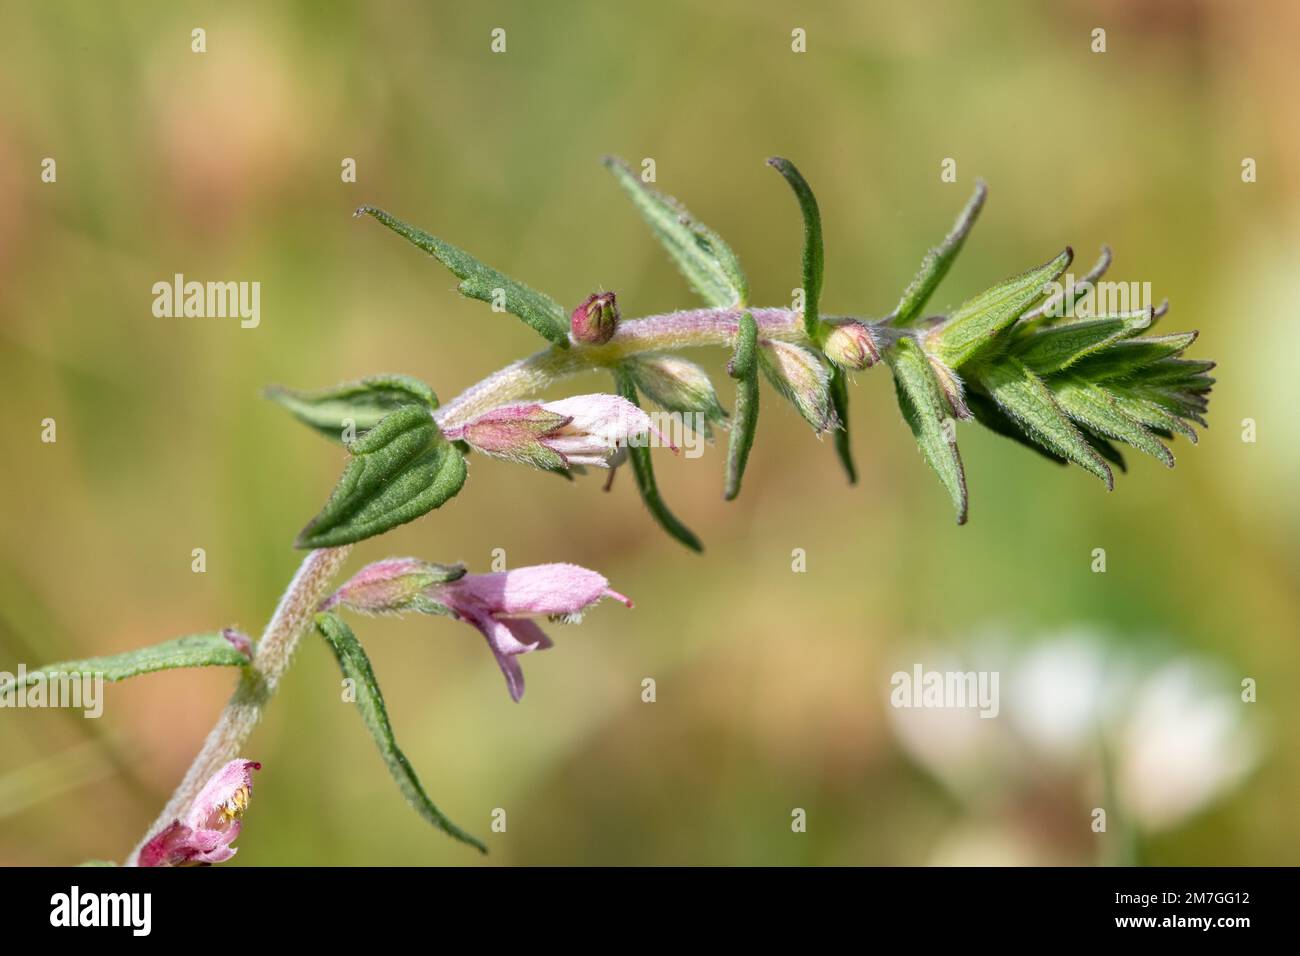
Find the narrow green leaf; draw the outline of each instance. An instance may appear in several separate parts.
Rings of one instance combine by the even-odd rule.
[[[1051,325],[1025,337],[1016,343],[1013,353],[1032,370],[1043,375],[1060,371],[1149,325],[1152,313],[1148,310],[1130,318],[1110,317]]]
[[[994,363],[979,368],[972,374],[1004,413],[1015,420],[1031,438],[1054,453],[1077,463],[1104,481],[1109,489],[1113,489],[1113,476],[1108,466],[1064,413],[1043,381],[1014,357],[1008,355]]]
[[[459,827],[446,817],[431,800],[405,755],[397,744],[381,692],[366,654],[349,626],[337,615],[328,612],[315,615],[315,622],[318,630],[330,646],[345,677],[354,682],[357,707],[390,773],[405,798],[421,817],[453,838],[468,844],[487,854],[487,848],[482,842]]]
[[[415,519],[446,502],[459,491],[467,474],[463,455],[443,438],[426,407],[407,405],[393,412],[350,447],[352,455],[327,504],[298,537],[297,548],[331,547],[363,540]]]
[[[832,366],[830,393],[835,414],[841,426],[832,433],[837,454],[846,473],[850,484],[856,484],[857,478],[856,468],[853,459],[850,444],[848,414],[848,400],[847,379],[844,370],[836,366]]]
[[[735,254],[718,235],[698,221],[677,201],[646,186],[624,161],[613,157],[605,157],[602,162],[613,174],[656,236],[665,247],[692,288],[711,306],[726,307],[746,304],[748,297],[748,285]]]
[[[1174,455],[1150,431],[1123,411],[1112,396],[1101,388],[1073,376],[1062,379],[1051,381],[1051,389],[1059,405],[1070,418],[1096,432],[1123,441],[1160,460],[1168,467],[1175,467]]]
[[[955,421],[951,418],[946,398],[929,360],[915,341],[904,337],[885,353],[893,374],[900,408],[926,460],[934,470],[949,493],[957,513],[957,524],[964,524],[968,516],[968,497],[963,467],[955,436]]]
[[[774,157],[766,161],[784,177],[794,192],[802,213],[804,228],[804,239],[802,255],[802,286],[804,294],[804,329],[810,341],[820,344],[824,335],[820,319],[819,302],[823,279],[824,255],[820,213],[816,199],[810,187],[793,163],[780,157]]]
[[[976,296],[960,306],[944,324],[929,334],[930,349],[950,368],[957,369],[987,347],[1001,331],[1014,323],[1030,304],[1043,295],[1045,285],[1060,276],[1072,261],[1073,252],[1068,246],[1062,253],[1044,265],[1003,281]]]
[[[1016,421],[1008,416],[988,397],[976,391],[970,391],[965,396],[967,404],[975,420],[996,434],[1014,441],[1059,465],[1068,465],[1068,460],[1043,447],[1029,437]]]
[[[650,448],[647,444],[627,446],[628,455],[636,481],[644,503],[659,525],[672,537],[693,551],[702,552],[703,548],[699,538],[672,513],[660,495],[654,475]],[[637,391],[632,376],[624,369],[620,367],[614,371],[617,392],[628,401],[639,406]]]
[[[1080,362],[1076,370],[1082,376],[1091,381],[1099,381],[1131,375],[1137,370],[1163,359],[1178,356],[1196,340],[1198,333],[1196,331],[1162,336],[1123,339],[1112,344],[1104,350],[1088,356]]]
[[[1050,324],[1073,314],[1076,306],[1082,301],[1089,289],[1095,289],[1095,284],[1108,270],[1112,261],[1112,254],[1109,246],[1103,245],[1099,258],[1090,271],[1080,280],[1075,283],[1072,290],[1063,289],[1048,298],[1021,317],[1021,326],[1030,325],[1036,327],[1042,324]],[[1051,312],[1060,314],[1047,315]]]
[[[921,312],[931,296],[949,270],[978,216],[987,196],[987,188],[983,181],[977,181],[974,193],[956,220],[952,229],[940,245],[928,251],[918,272],[906,289],[894,310],[887,320],[896,326],[907,326],[922,316]]]
[[[418,379],[403,375],[382,375],[312,391],[297,391],[275,386],[266,389],[265,396],[285,408],[302,422],[314,428],[326,437],[342,442],[346,425],[350,420],[356,437],[362,436],[393,410],[404,405],[416,404],[435,410],[439,403],[436,395],[430,387]]]
[[[1197,432],[1179,416],[1156,403],[1148,399],[1137,397],[1114,388],[1111,394],[1119,408],[1131,418],[1154,431],[1181,434],[1195,444],[1200,440]]]
[[[737,497],[755,436],[759,405],[757,325],[751,313],[747,311],[740,317],[732,359],[728,362],[728,374],[738,382],[729,443],[724,486],[724,500],[733,500]]]
[[[115,682],[142,674],[178,668],[214,666],[245,666],[250,660],[219,632],[188,635],[157,644],[113,655],[52,663],[27,672],[21,684],[30,685],[39,678],[62,674],[90,676],[101,675],[105,681]],[[8,679],[0,683],[0,694],[20,685],[15,675],[5,675]]]
[[[357,215],[369,215],[437,259],[459,279],[458,291],[467,297],[490,303],[499,299],[506,310],[521,319],[545,338],[561,348],[569,347],[569,328],[568,315],[562,307],[549,297],[480,262],[468,253],[447,242],[405,222],[378,208],[366,205],[357,209]]]
[[[1103,459],[1118,468],[1121,473],[1127,473],[1127,466],[1123,455],[1117,447],[1109,440],[1086,427],[1081,425],[1080,429],[1089,443]]]
[[[1140,373],[1132,377],[1132,382],[1147,387],[1158,387],[1180,389],[1188,391],[1209,388],[1215,380],[1203,374],[1215,367],[1216,363],[1205,360],[1192,360],[1171,358],[1159,360],[1143,367]]]

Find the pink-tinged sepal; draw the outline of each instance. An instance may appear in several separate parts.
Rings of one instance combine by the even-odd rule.
[[[488,455],[528,464],[548,471],[587,465],[606,468],[622,447],[652,439],[673,448],[642,409],[617,395],[591,394],[551,402],[510,405],[491,410],[458,427],[443,429],[449,440],[463,440],[476,450]]]
[[[363,568],[321,605],[320,610],[329,610],[341,606],[360,613],[373,615],[398,614],[414,611],[419,613],[455,615],[454,611],[430,598],[429,593],[434,586],[456,580],[466,575],[462,564],[446,565],[435,564],[412,558],[393,558],[373,563]]]

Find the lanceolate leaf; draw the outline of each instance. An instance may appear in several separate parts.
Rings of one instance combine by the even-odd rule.
[[[857,479],[856,469],[852,456],[849,433],[847,379],[843,369],[833,366],[831,372],[830,393],[834,412],[840,423],[840,427],[833,432],[836,451],[846,473],[850,484],[855,484]]]
[[[408,803],[427,821],[453,838],[475,847],[482,853],[488,852],[484,844],[449,820],[431,800],[402,750],[398,747],[387,713],[382,694],[364,650],[347,624],[337,615],[328,612],[316,615],[316,627],[329,644],[345,677],[353,681],[357,707],[389,771]]]
[[[910,339],[901,339],[885,353],[893,373],[900,408],[925,458],[938,475],[950,495],[957,513],[957,524],[964,524],[968,515],[968,499],[964,472],[955,437],[955,422],[950,416],[946,398],[927,358],[917,343]]]
[[[412,520],[443,504],[459,491],[467,474],[463,455],[442,437],[427,408],[411,405],[397,409],[351,446],[352,456],[323,511],[302,531],[296,543],[301,548],[331,547],[362,540]]]
[[[898,304],[888,320],[897,326],[906,326],[921,317],[922,310],[937,287],[949,270],[981,210],[987,195],[987,189],[983,181],[977,181],[975,191],[954,224],[953,228],[940,245],[931,249],[926,255],[918,272],[903,294]]]
[[[976,421],[995,433],[1015,441],[1057,464],[1068,465],[1068,460],[1043,447],[1031,439],[1019,425],[1002,411],[993,400],[978,392],[972,391],[966,397],[968,407]]]
[[[651,189],[621,160],[607,156],[602,162],[609,168],[655,234],[666,248],[690,285],[710,306],[727,307],[746,304],[748,296],[748,285],[735,254],[717,234],[691,217],[690,213],[675,200]]]
[[[1138,370],[1162,359],[1179,355],[1194,342],[1197,336],[1196,331],[1172,335],[1126,339],[1113,344],[1101,352],[1089,356],[1081,362],[1077,371],[1093,382],[1131,375]],[[1200,365],[1212,367],[1213,363],[1205,362]]]
[[[781,173],[793,190],[801,210],[804,227],[804,239],[802,257],[802,286],[804,294],[804,323],[805,333],[812,342],[820,344],[824,335],[820,320],[819,301],[823,278],[824,256],[820,213],[814,193],[791,161],[778,157],[768,159],[768,164]]]
[[[214,666],[245,666],[250,660],[219,632],[188,635],[161,643],[113,655],[54,663],[27,672],[23,684],[31,684],[41,675],[100,675],[108,682],[118,681],[142,674],[178,668]],[[0,682],[0,694],[19,684],[16,676],[8,675],[11,679]]]
[[[402,374],[371,377],[315,391],[296,391],[278,387],[267,388],[266,396],[288,410],[297,418],[329,438],[342,442],[349,421],[356,437],[362,436],[392,411],[404,405],[416,404],[431,409],[438,408],[438,398],[429,386],[417,379]]]
[[[755,437],[759,405],[757,325],[750,312],[746,311],[739,321],[733,355],[728,364],[728,374],[738,382],[729,443],[724,492],[724,500],[733,500],[738,494],[746,465]]]
[[[650,447],[646,444],[628,446],[627,451],[636,481],[645,505],[655,519],[668,534],[693,551],[701,552],[703,548],[699,538],[672,513],[660,495],[654,475]],[[624,369],[620,368],[615,371],[617,391],[624,398],[635,405],[639,405],[636,388],[632,378]]]
[[[1065,369],[1089,355],[1100,351],[1121,339],[1148,326],[1152,315],[1148,311],[1132,318],[1103,318],[1049,326],[1026,337],[1016,344],[1014,352],[1025,365],[1039,374],[1049,374]]]
[[[957,369],[991,344],[998,333],[1009,326],[1037,299],[1043,295],[1044,286],[1058,277],[1072,261],[1072,251],[1068,246],[1062,253],[1044,265],[1003,281],[961,305],[944,324],[929,334],[929,346],[948,367]]]
[[[1063,412],[1042,380],[1012,356],[1005,356],[975,370],[973,375],[1003,412],[1017,422],[1033,440],[1043,445],[1054,453],[1077,463],[1103,480],[1109,488],[1114,488],[1111,470]]]
[[[506,310],[520,318],[544,337],[561,348],[569,347],[569,317],[562,307],[549,297],[480,262],[468,253],[375,207],[363,206],[356,213],[369,215],[434,257],[460,279],[458,290],[467,297],[490,303],[498,300]]]
[[[1057,402],[1070,418],[1096,432],[1123,441],[1163,462],[1168,468],[1175,466],[1174,455],[1148,429],[1125,413],[1118,405],[1113,397],[1101,388],[1072,376],[1052,381],[1051,388]]]

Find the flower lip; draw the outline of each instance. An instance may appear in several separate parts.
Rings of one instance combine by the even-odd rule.
[[[148,841],[139,853],[136,864],[141,867],[199,865],[223,862],[231,858],[237,850],[230,845],[242,830],[242,817],[250,802],[252,789],[252,771],[260,769],[262,764],[255,761],[239,759],[229,762],[207,782],[186,812],[183,820],[175,820]]]
[[[428,597],[454,610],[484,636],[505,678],[512,699],[519,702],[524,692],[523,672],[518,659],[520,655],[550,648],[554,643],[532,618],[544,616],[554,620],[576,622],[585,610],[607,597],[617,600],[630,608],[634,603],[624,595],[610,588],[606,579],[597,572],[573,564],[554,563],[480,575],[469,575],[428,588]]]

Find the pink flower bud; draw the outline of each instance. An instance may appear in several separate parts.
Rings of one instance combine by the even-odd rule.
[[[432,587],[429,593],[432,599],[454,610],[464,620],[474,625],[485,637],[505,677],[512,699],[518,701],[524,693],[524,678],[517,656],[553,646],[551,640],[529,616],[543,616],[567,622],[577,622],[585,610],[608,596],[631,607],[630,599],[609,588],[607,580],[597,572],[570,564],[557,563],[521,568],[504,572],[467,576]]]
[[[853,370],[861,370],[872,366],[880,360],[880,352],[873,331],[866,324],[853,320],[845,320],[834,325],[824,344],[824,352],[831,361],[842,368]]]
[[[444,433],[450,440],[462,440],[482,453],[551,470],[579,465],[606,467],[620,447],[643,440],[652,434],[662,442],[673,448],[655,428],[643,410],[621,397],[607,394],[592,394],[550,402],[504,406],[490,411],[457,428],[444,429]]]
[[[610,292],[592,294],[571,312],[571,336],[577,342],[600,345],[608,342],[615,332],[620,318],[617,306],[615,293]]]
[[[166,866],[201,865],[224,862],[237,852],[230,845],[240,833],[243,815],[249,804],[252,788],[252,771],[261,768],[261,763],[240,759],[229,762],[210,779],[200,792],[182,820],[175,821],[150,839],[140,851],[137,861],[138,866]]]

